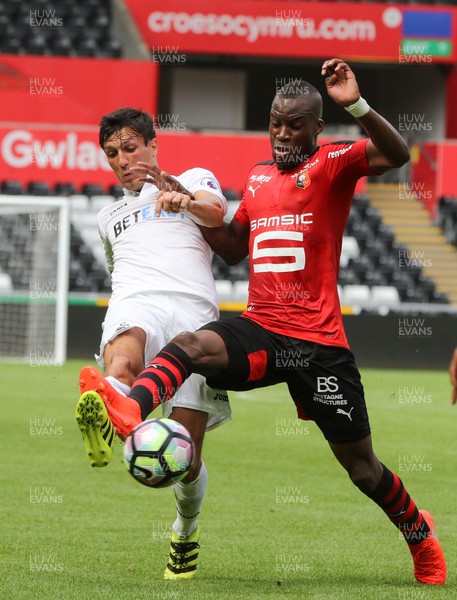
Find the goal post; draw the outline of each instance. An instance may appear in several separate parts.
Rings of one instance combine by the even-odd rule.
[[[0,195],[0,360],[28,361],[31,366],[55,366],[63,364],[66,359],[70,240],[70,218],[69,199],[58,198]]]

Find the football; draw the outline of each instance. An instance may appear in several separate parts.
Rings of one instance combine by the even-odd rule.
[[[183,479],[187,474],[192,464],[194,456],[194,445],[188,430],[181,424],[173,420],[165,418],[155,418],[140,423],[126,440],[124,447],[124,461],[131,475],[139,482],[149,487],[160,488],[172,485]]]

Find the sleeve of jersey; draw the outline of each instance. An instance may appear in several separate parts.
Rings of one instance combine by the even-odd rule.
[[[223,194],[220,184],[214,174],[209,170],[201,168],[193,168],[176,178],[194,195],[197,191],[207,191],[214,194],[220,198],[223,210],[225,215],[227,211],[227,202]]]
[[[369,165],[366,153],[366,148],[369,138],[342,144],[329,144],[327,152],[326,167],[331,176],[335,177],[339,175],[345,177],[357,179],[364,176],[376,174]]]
[[[248,227],[250,222],[249,219],[246,208],[245,195],[245,189],[243,189],[242,197],[241,201],[233,218],[235,219],[242,224]]]
[[[105,253],[105,257],[106,265],[108,269],[109,273],[112,273],[114,266],[114,261],[112,247],[108,237],[106,233],[104,224],[104,220],[101,216],[101,212],[97,217],[98,228],[99,234],[103,244]]]

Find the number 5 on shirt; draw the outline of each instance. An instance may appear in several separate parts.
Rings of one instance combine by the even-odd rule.
[[[254,238],[252,254],[253,266],[254,272],[289,272],[303,270],[305,266],[305,249],[301,246],[292,246],[276,247],[266,246],[258,247],[262,242],[276,240],[289,240],[303,242],[304,236],[303,232],[283,231],[270,231],[259,234]],[[256,259],[272,258],[274,257],[284,257],[289,259],[293,258],[293,261],[277,262],[269,262],[255,263]]]

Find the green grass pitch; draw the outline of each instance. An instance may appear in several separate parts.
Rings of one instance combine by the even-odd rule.
[[[172,489],[150,490],[131,479],[121,461],[121,443],[117,445],[114,460],[105,470],[90,468],[73,414],[78,394],[78,372],[83,363],[71,360],[62,368],[0,365],[2,421],[0,486],[2,521],[0,576],[1,597],[6,599],[121,600],[147,599],[210,600],[297,598],[317,600],[351,600],[457,598],[456,556],[457,516],[456,448],[457,408],[450,405],[450,386],[446,372],[364,370],[362,374],[369,407],[375,450],[382,461],[399,473],[417,504],[433,513],[450,571],[445,587],[421,587],[413,578],[412,559],[397,531],[378,508],[354,488],[329,451],[325,440],[312,422],[299,422],[284,386],[231,395],[234,420],[206,436],[205,457],[209,473],[209,486],[200,520],[202,530],[199,574],[191,582],[167,582],[162,579],[168,551],[170,528],[175,516]]]

